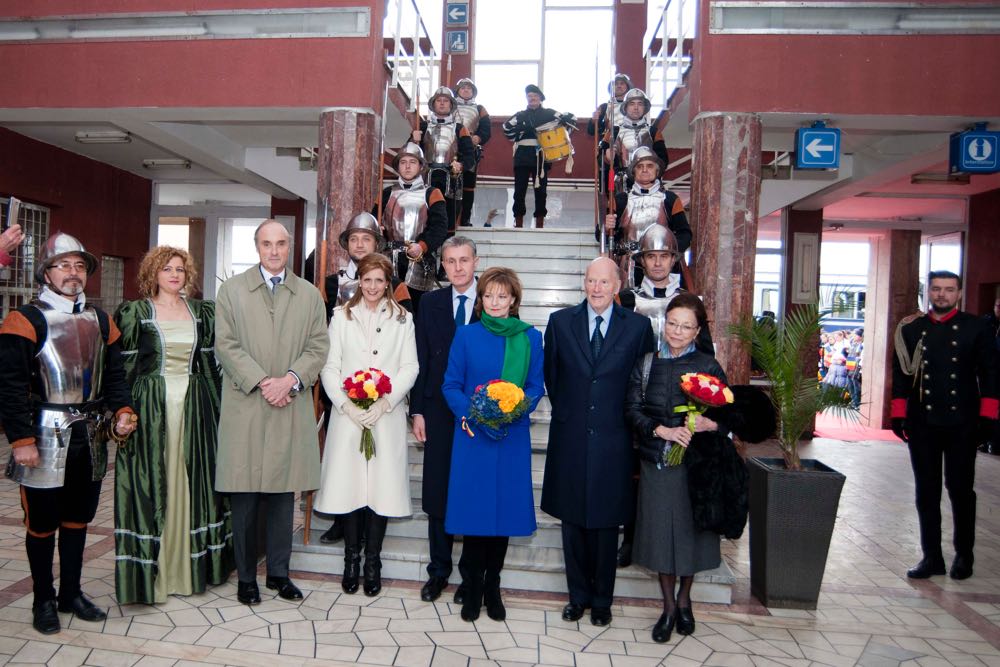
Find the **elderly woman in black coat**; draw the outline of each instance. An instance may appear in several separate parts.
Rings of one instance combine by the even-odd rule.
[[[708,373],[726,382],[723,370],[713,356],[697,350],[694,343],[700,331],[707,326],[707,315],[701,299],[685,292],[675,297],[668,307],[664,329],[664,347],[660,358],[639,361],[632,373],[625,405],[626,414],[637,436],[641,466],[634,552],[634,562],[658,573],[664,601],[663,613],[653,628],[652,637],[657,642],[668,642],[675,625],[679,634],[692,634],[695,627],[690,595],[695,572],[716,568],[721,562],[719,533],[713,530],[704,530],[702,521],[696,521],[691,502],[688,465],[668,466],[665,461],[670,447],[696,445],[686,454],[693,455],[698,450],[720,450],[719,443],[733,447],[727,436],[728,428],[705,415],[696,416],[694,434],[685,425],[686,413],[675,413],[675,407],[686,405],[688,400],[681,389],[681,375],[693,372]],[[675,589],[679,576],[681,585],[675,599]]]

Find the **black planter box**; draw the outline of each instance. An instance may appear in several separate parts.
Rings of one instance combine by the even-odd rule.
[[[846,479],[844,475],[813,459],[802,459],[803,471],[787,471],[783,459],[755,457],[749,460],[750,479],[749,502],[751,593],[767,607],[815,609],[822,581],[842,489]]]

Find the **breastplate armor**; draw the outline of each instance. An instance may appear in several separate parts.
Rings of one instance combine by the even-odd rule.
[[[427,130],[423,133],[423,149],[429,163],[433,165],[449,165],[454,159],[457,153],[457,139],[456,124],[450,121],[441,123],[432,122],[428,124]]]
[[[616,141],[617,153],[622,164],[628,165],[633,151],[640,146],[644,146],[652,148],[653,140],[647,124],[636,127],[622,125],[619,129]]]
[[[360,282],[357,278],[353,279],[347,279],[346,272],[341,271],[338,283],[337,301],[336,306],[344,306],[356,292]]]
[[[466,103],[460,102],[456,105],[455,114],[457,119],[466,129],[471,135],[478,129],[480,117],[478,105],[474,103]]]
[[[644,315],[650,319],[655,339],[659,348],[662,343],[664,332],[664,327],[666,320],[666,310],[676,292],[668,297],[661,298],[651,297],[641,290],[635,290],[635,306],[634,313]]]
[[[428,208],[426,201],[426,188],[417,188],[405,189],[399,188],[392,191],[386,207],[388,211],[386,230],[388,240],[402,243],[415,241],[424,230],[427,222]]]
[[[622,225],[625,232],[625,242],[638,241],[647,228],[654,224],[660,224],[667,227],[666,209],[664,205],[665,194],[662,190],[658,190],[645,195],[630,193],[625,211],[622,217]]]
[[[32,304],[41,310],[47,325],[46,340],[36,357],[37,369],[43,394],[40,398],[43,402],[58,404],[81,404],[101,398],[102,378],[106,348],[96,313],[91,307],[78,314],[66,314],[38,301]]]

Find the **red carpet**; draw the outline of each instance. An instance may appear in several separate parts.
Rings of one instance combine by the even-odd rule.
[[[854,423],[842,420],[832,416],[820,413],[817,417],[816,424],[816,436],[820,437],[852,442],[871,440],[877,440],[901,442],[890,430],[883,430],[869,427],[860,422]]]

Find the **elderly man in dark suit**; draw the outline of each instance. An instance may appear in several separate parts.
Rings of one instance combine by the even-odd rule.
[[[424,294],[416,319],[416,342],[420,370],[410,396],[410,407],[413,420],[412,430],[415,438],[424,444],[422,507],[428,518],[430,561],[427,567],[429,578],[420,592],[423,601],[435,601],[447,585],[452,569],[452,554],[454,538],[444,530],[455,418],[444,399],[442,388],[451,345],[456,329],[478,319],[473,312],[476,294],[475,270],[478,260],[475,243],[464,236],[453,236],[442,244],[442,263],[451,286]],[[461,604],[464,599],[464,587],[460,585],[455,594],[455,604]],[[463,564],[460,559],[459,569],[465,579]]]
[[[541,506],[543,511],[561,520],[569,599],[563,611],[563,619],[576,622],[589,606],[593,625],[602,626],[610,623],[618,545],[618,527],[631,520],[635,505],[632,487],[632,436],[624,418],[624,402],[629,374],[639,357],[654,350],[654,338],[649,319],[613,303],[620,286],[617,264],[603,256],[590,263],[585,278],[586,301],[551,314],[545,333],[545,382],[552,406],[552,412]]]

